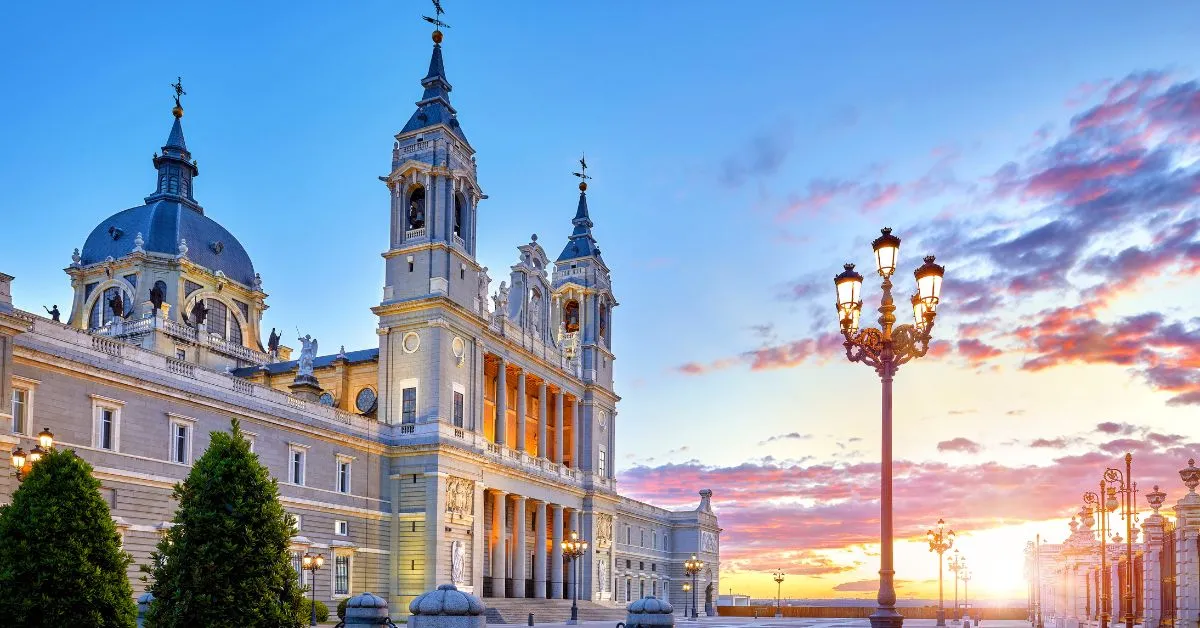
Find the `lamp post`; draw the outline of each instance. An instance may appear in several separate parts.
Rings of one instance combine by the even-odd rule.
[[[54,443],[54,435],[47,427],[38,436],[38,442],[28,453],[18,446],[12,450],[10,462],[15,471],[18,481],[23,481],[28,474],[32,471],[33,465],[40,461],[42,457],[53,449]]]
[[[310,607],[311,611],[310,626],[316,626],[315,587],[315,575],[316,571],[322,568],[324,563],[324,556],[318,553],[310,553],[306,552],[302,557],[302,568],[310,573],[310,586],[311,602]]]
[[[959,571],[966,568],[966,559],[960,554],[958,549],[955,549],[952,557],[948,563],[948,569],[954,574],[953,578],[955,586],[954,620],[958,621],[961,619],[959,611],[958,591]]]
[[[571,612],[571,617],[568,624],[574,625],[578,623],[578,592],[580,583],[580,579],[578,567],[578,559],[588,550],[588,542],[579,538],[578,532],[572,531],[569,539],[563,541],[562,544],[563,555],[571,562],[574,575],[573,582],[573,592]]]
[[[963,605],[971,614],[971,606],[969,602],[969,582],[972,577],[970,570],[964,567],[960,572],[959,577],[963,582]],[[977,623],[978,619],[971,615],[969,616]],[[970,620],[967,624],[968,628],[971,624]]]
[[[863,277],[854,270],[854,264],[846,264],[843,272],[834,278],[837,294],[837,311],[847,357],[851,362],[862,362],[876,371],[882,382],[881,531],[881,561],[877,611],[870,616],[872,628],[900,628],[904,619],[895,609],[896,595],[894,584],[892,492],[892,381],[898,368],[911,360],[927,355],[945,268],[936,264],[934,256],[924,257],[924,264],[914,272],[918,289],[911,299],[915,323],[896,326],[895,306],[893,298],[891,277],[896,270],[900,240],[889,228],[883,228],[880,236],[872,242],[878,273],[882,278],[882,297],[880,307],[879,328],[858,329],[862,309],[861,290]]]
[[[683,582],[682,589],[684,593],[685,607],[685,618],[689,616],[688,613],[688,602],[689,596],[687,595],[692,589],[691,583]]]
[[[1103,476],[1108,485],[1109,501],[1119,496],[1119,505],[1121,517],[1126,522],[1126,581],[1123,594],[1124,620],[1127,628],[1134,628],[1135,620],[1133,605],[1133,583],[1134,575],[1132,545],[1133,533],[1133,524],[1138,518],[1136,511],[1137,484],[1132,481],[1131,472],[1132,454],[1127,452],[1124,458],[1125,468],[1123,472],[1117,468],[1107,468]]]
[[[697,577],[704,565],[703,561],[697,560],[696,554],[692,554],[690,559],[685,560],[685,573],[692,577],[692,607],[690,619],[698,619],[697,606]]]
[[[945,626],[945,617],[943,597],[943,553],[952,548],[956,533],[952,530],[946,532],[945,527],[945,521],[939,517],[936,530],[930,529],[927,533],[930,552],[937,552],[939,567],[939,603],[936,626]]]
[[[1041,552],[1040,533],[1036,535],[1035,564],[1035,572],[1036,576],[1035,593],[1035,604],[1036,628],[1044,628],[1042,616],[1041,583],[1040,556]]]
[[[781,600],[781,585],[785,578],[785,574],[780,570],[776,570],[773,574],[773,578],[777,585],[777,606],[776,617],[782,617]]]
[[[1098,486],[1098,492],[1087,491],[1082,495],[1086,511],[1093,512],[1098,516],[1100,545],[1101,575],[1099,585],[1099,607],[1100,628],[1108,628],[1110,602],[1109,591],[1109,575],[1107,567],[1107,546],[1109,527],[1108,515],[1117,509],[1119,505],[1114,489],[1106,491],[1106,481],[1102,476]]]

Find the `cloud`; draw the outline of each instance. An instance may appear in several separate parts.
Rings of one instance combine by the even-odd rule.
[[[840,334],[821,334],[815,338],[808,338],[775,345],[771,345],[745,352],[739,356],[722,358],[708,363],[690,362],[675,367],[674,371],[684,375],[703,375],[737,366],[746,366],[752,371],[761,371],[795,367],[810,361],[822,361],[833,357],[841,350],[843,340]]]
[[[1051,439],[1039,438],[1035,439],[1029,443],[1029,447],[1034,448],[1064,449],[1067,445],[1067,439],[1062,437]]]
[[[981,452],[983,448],[980,444],[968,439],[964,437],[958,437],[953,439],[939,442],[936,449],[940,452],[958,452],[975,454]]]
[[[1112,421],[1099,423],[1096,427],[1095,431],[1102,434],[1113,435],[1119,434],[1122,435],[1129,435],[1134,433],[1138,429],[1130,424],[1113,422]]]
[[[793,432],[785,434],[777,435],[770,437],[765,440],[760,442],[759,445],[764,445],[770,443],[791,440],[809,440],[813,438],[812,434],[801,434],[797,432]]]
[[[869,592],[878,591],[879,585],[879,580],[858,580],[839,583],[833,587],[833,591],[844,592]],[[898,580],[893,582],[896,589],[902,587],[901,581]]]
[[[964,357],[970,365],[975,365],[981,364],[992,358],[1002,355],[1003,352],[996,348],[975,339],[962,339],[957,342],[956,347],[958,354]]]
[[[779,122],[770,129],[762,132],[751,138],[748,143],[732,155],[723,160],[718,173],[718,182],[729,188],[739,188],[752,179],[766,178],[776,173],[786,160],[792,148],[793,141],[791,124],[785,122]]]

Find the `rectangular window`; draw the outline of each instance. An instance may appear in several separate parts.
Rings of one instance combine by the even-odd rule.
[[[631,526],[627,526],[626,531],[626,543],[627,545],[631,545]]]
[[[304,449],[292,446],[289,450],[289,474],[288,481],[293,484],[298,485],[304,485],[305,477],[305,461],[306,453]]]
[[[303,575],[302,554],[297,551],[292,551],[290,554],[292,566],[296,574],[298,580],[299,586],[304,587]]]
[[[223,339],[227,339],[227,323],[228,313],[227,308],[224,303],[215,299],[205,299],[205,305],[209,310],[205,322],[205,327],[210,334],[214,334]]]
[[[100,449],[119,451],[121,409],[125,402],[93,394],[91,395],[93,402],[93,447]]]
[[[11,411],[13,419],[12,424],[12,432],[24,435],[27,431],[28,413],[29,391],[24,389],[14,388],[12,389],[11,406]]]
[[[645,532],[644,528],[640,528],[639,531],[640,535],[639,542],[639,547],[645,547]]]
[[[334,595],[349,595],[350,587],[351,555],[340,554],[335,557],[335,570]]]
[[[192,430],[189,422],[172,419],[170,426],[170,458],[171,462],[182,464],[190,464],[191,445],[190,440]]]
[[[454,391],[453,406],[453,426],[460,428],[464,427],[465,399],[464,394],[459,391]]]
[[[601,447],[599,450],[598,465],[597,473],[602,477],[607,475],[607,463],[606,456],[607,458],[607,453],[605,448]]]
[[[289,513],[292,518],[292,531],[294,535],[300,534],[302,529],[302,516],[298,514]]]
[[[652,548],[658,550],[658,537],[657,530],[654,530],[652,540],[653,544]]]
[[[335,520],[334,525],[334,535],[339,536],[348,536],[348,522],[341,520]]]
[[[402,394],[402,424],[411,424],[416,422],[416,396],[417,390],[414,386],[409,388],[404,388]]]
[[[337,492],[346,494],[350,493],[351,487],[351,461],[340,457],[337,462],[337,475],[336,486]]]
[[[186,350],[177,348],[175,352],[175,357],[180,360],[186,360]]]

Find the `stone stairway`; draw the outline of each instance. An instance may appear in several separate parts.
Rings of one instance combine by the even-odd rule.
[[[529,613],[533,613],[535,623],[562,623],[570,618],[571,600],[519,598],[482,598],[486,609],[485,615],[489,624],[503,624],[526,625]],[[614,623],[625,620],[624,606],[581,600],[578,603],[580,621],[610,621]]]

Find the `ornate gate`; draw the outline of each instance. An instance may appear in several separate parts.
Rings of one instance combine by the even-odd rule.
[[[1160,588],[1161,616],[1160,625],[1173,626],[1177,610],[1176,603],[1176,527],[1172,521],[1168,520],[1164,522],[1163,546],[1159,558],[1160,564],[1161,584]]]

